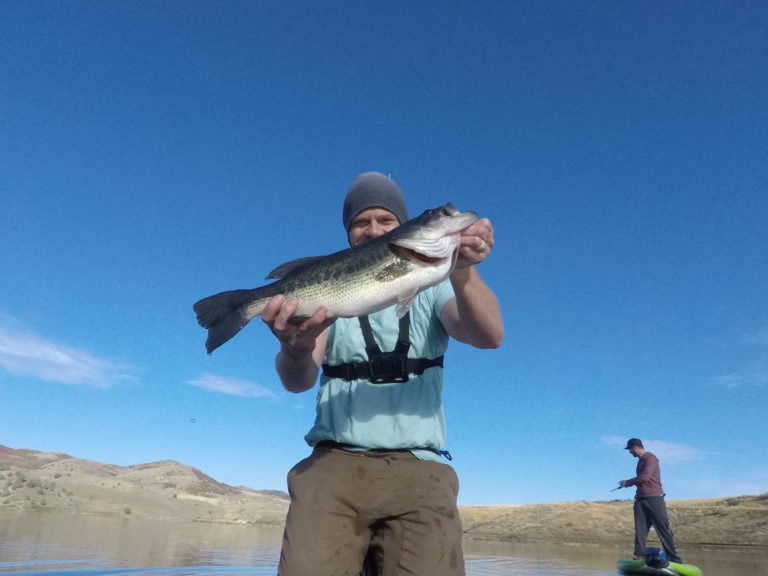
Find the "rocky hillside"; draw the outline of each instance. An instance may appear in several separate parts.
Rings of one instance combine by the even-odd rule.
[[[61,453],[7,448],[0,444],[0,513],[4,510],[42,510],[62,512],[137,516],[211,522],[268,524],[282,524],[289,504],[287,494],[274,491],[259,492],[245,487],[234,487],[219,482],[196,469],[171,460],[128,466],[119,466],[75,458]]]

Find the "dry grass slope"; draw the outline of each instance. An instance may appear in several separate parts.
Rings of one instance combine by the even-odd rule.
[[[203,522],[246,523],[278,525],[283,523],[288,504],[287,495],[273,491],[263,492],[230,486],[220,483],[196,469],[170,460],[130,466],[118,466],[74,458],[64,454],[11,449],[0,445],[0,510],[28,510],[111,515],[130,515],[155,518],[171,518]]]
[[[271,490],[259,491],[246,487],[234,487],[219,482],[196,469],[171,460],[128,466],[118,466],[75,458],[65,454],[13,449],[0,445],[0,512],[29,510],[89,514],[126,515],[159,519],[164,518],[201,522],[282,525],[289,504],[286,493]],[[632,504],[630,500],[606,502],[567,502],[535,505],[462,507],[461,512],[466,537],[472,539],[530,542],[607,545],[631,543],[633,536]],[[699,544],[768,546],[768,494],[735,498],[675,501],[668,501],[670,518],[679,544]]]
[[[633,540],[633,517],[631,500],[604,502],[571,502],[518,506],[462,507],[461,512],[465,533],[468,538],[528,542],[591,544],[597,545],[626,543]],[[703,544],[749,546],[768,546],[768,493],[761,496],[745,496],[736,498],[668,501],[667,505],[671,523],[679,544]]]

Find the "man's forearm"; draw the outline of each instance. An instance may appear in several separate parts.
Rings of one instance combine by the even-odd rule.
[[[318,367],[314,361],[312,354],[307,355],[299,358],[294,358],[282,349],[275,358],[275,365],[277,373],[285,389],[294,393],[298,393],[303,392],[312,388],[317,378],[319,371]]]
[[[504,330],[499,304],[495,295],[480,277],[476,269],[472,267],[454,274],[451,278],[463,334],[463,339],[468,343],[479,348],[496,348],[500,346],[503,338]]]

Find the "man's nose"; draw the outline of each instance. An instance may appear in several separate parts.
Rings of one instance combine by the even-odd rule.
[[[368,228],[367,232],[367,236],[370,238],[377,237],[385,232],[384,227],[380,224],[374,221]]]

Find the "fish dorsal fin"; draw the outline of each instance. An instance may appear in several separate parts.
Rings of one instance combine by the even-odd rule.
[[[326,256],[317,256],[313,257],[304,257],[288,261],[273,269],[266,277],[266,279],[279,279],[283,278],[290,273],[298,269],[324,258]]]
[[[398,319],[403,317],[407,313],[408,313],[419,291],[418,288],[411,293],[404,297],[399,299],[395,309],[396,315]]]

